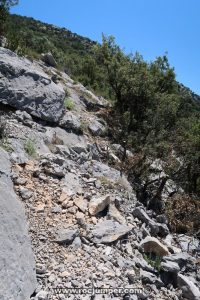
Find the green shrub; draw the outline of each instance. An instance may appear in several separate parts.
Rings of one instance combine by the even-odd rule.
[[[37,152],[36,150],[36,146],[34,141],[30,139],[29,139],[25,142],[24,147],[24,148],[27,154],[33,157],[36,157]]]
[[[144,258],[148,264],[152,266],[152,267],[158,271],[160,271],[161,265],[160,267],[161,263],[161,257],[160,257],[156,255],[156,256],[151,253],[147,254],[146,255],[145,253]]]
[[[74,101],[73,103],[72,99],[69,98],[65,98],[64,103],[65,108],[69,110],[73,110],[75,106]]]

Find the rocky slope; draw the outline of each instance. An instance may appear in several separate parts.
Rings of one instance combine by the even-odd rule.
[[[1,211],[1,230],[4,247],[0,254],[0,265],[9,265],[7,274],[1,271],[1,282],[0,299],[44,299],[175,299],[200,299],[200,284],[198,250],[199,241],[189,236],[170,234],[165,215],[156,216],[152,211],[147,211],[138,200],[125,176],[121,176],[119,171],[108,166],[108,160],[120,161],[118,154],[119,145],[112,145],[107,136],[107,126],[100,113],[108,107],[108,103],[84,88],[81,84],[77,84],[65,74],[41,62],[31,62],[5,49],[0,48],[0,88],[2,147],[9,152],[9,158],[2,149],[0,160],[1,170],[0,174],[4,174],[4,163],[13,165],[11,176],[16,194],[12,190],[12,183],[2,188],[3,192],[0,199]],[[18,200],[24,206],[36,265],[36,273],[25,229],[24,216],[18,217]],[[74,109],[70,111],[64,108],[64,93],[67,90]],[[15,249],[9,245],[11,236],[16,245]],[[166,189],[165,193],[171,192],[173,184]],[[15,205],[5,200],[13,198]],[[12,196],[7,195],[7,189],[12,192]],[[103,288],[102,294],[98,293],[99,288]],[[0,182],[3,186],[4,182],[1,176]],[[4,224],[8,224],[7,230],[4,229]],[[92,295],[92,290],[96,290],[96,294]],[[37,287],[34,281],[37,276]],[[24,270],[23,277],[20,270]]]

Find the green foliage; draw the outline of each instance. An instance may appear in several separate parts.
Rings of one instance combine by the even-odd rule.
[[[138,130],[139,128],[143,131],[147,129],[145,123],[148,117],[157,107],[162,96],[162,95],[169,94],[176,90],[175,75],[172,68],[170,67],[166,56],[158,57],[154,63],[148,63],[143,60],[142,56],[137,53],[133,55],[126,56],[123,51],[116,45],[113,37],[107,38],[103,35],[103,42],[102,46],[97,47],[97,54],[100,60],[104,65],[107,71],[109,83],[115,94],[116,100],[116,108],[124,118],[122,118],[123,124],[127,127],[126,130],[128,134],[132,131]]]
[[[1,0],[0,2],[0,6],[2,6],[6,8],[8,11],[12,5],[13,6],[17,5],[19,1],[17,0]]]
[[[126,166],[130,176],[141,182],[148,182],[150,162],[157,158],[162,159],[171,178],[179,182],[184,189],[190,194],[200,194],[200,106],[199,98],[197,97],[177,83],[174,70],[170,65],[166,55],[159,57],[153,62],[148,63],[143,60],[142,56],[137,53],[134,55],[125,55],[123,51],[116,45],[113,37],[107,37],[103,36],[103,44],[96,47],[96,53],[99,61],[105,66],[110,86],[112,89],[116,99],[112,116],[109,120],[112,130],[113,138],[127,148],[131,148],[134,153],[136,158],[131,168],[130,164]],[[182,162],[175,164],[174,156],[179,156]],[[159,192],[156,197],[161,197],[161,192]],[[163,189],[162,183],[159,188]],[[194,101],[195,97],[198,101]]]
[[[73,110],[75,106],[75,104],[71,98],[65,98],[64,103],[65,108],[69,110]]]
[[[6,21],[8,16],[8,12],[6,8],[4,6],[0,5],[0,35],[3,35],[5,32],[6,25]]]
[[[150,254],[146,254],[145,253],[144,258],[148,264],[152,266],[152,267],[158,271],[160,271],[161,267],[161,257],[153,255],[152,253],[148,253]]]
[[[5,34],[6,29],[7,25],[7,21],[9,14],[10,7],[18,4],[18,0],[0,0],[0,36]]]
[[[181,182],[185,190],[190,194],[200,194],[200,113],[196,113],[187,118],[180,118],[177,124],[176,133],[176,139],[174,143],[176,151],[181,155],[184,168],[184,173],[182,171]]]
[[[29,139],[28,138],[24,144],[24,148],[28,155],[33,156],[31,157],[36,157],[37,154],[35,142],[33,140]]]

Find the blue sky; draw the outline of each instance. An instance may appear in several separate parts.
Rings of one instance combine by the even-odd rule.
[[[167,51],[170,62],[175,68],[177,79],[200,95],[200,0],[56,0],[19,0],[19,6],[12,8],[12,12],[22,15],[34,17],[36,19],[63,27],[79,34],[90,38],[96,41],[101,41],[101,34],[112,35],[116,36],[116,41],[127,53],[132,52],[139,51],[147,61],[154,60],[156,56],[162,55]]]

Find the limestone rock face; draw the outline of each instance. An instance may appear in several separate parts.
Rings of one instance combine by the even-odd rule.
[[[36,281],[35,264],[28,234],[26,221],[24,211],[14,192],[12,182],[10,178],[10,162],[7,153],[0,149],[0,164],[1,168],[0,175],[0,249],[0,299],[5,300],[20,300],[29,299],[36,287]]]
[[[42,70],[42,69],[32,63],[28,60],[19,56],[8,49],[0,48],[0,103],[2,103],[13,107],[17,109],[26,111],[33,116],[52,122],[58,122],[63,114],[64,100],[64,90],[53,82]]]

